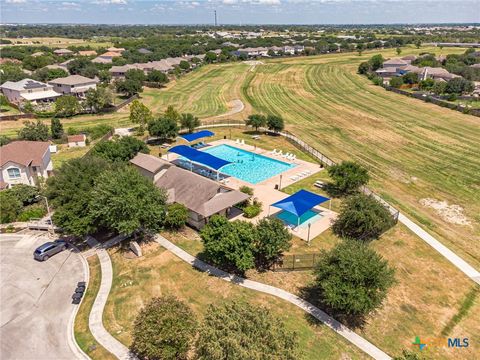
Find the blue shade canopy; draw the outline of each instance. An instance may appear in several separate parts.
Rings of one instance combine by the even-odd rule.
[[[207,130],[203,130],[199,132],[181,135],[178,136],[189,142],[191,142],[201,138],[213,136],[215,134],[212,132]]]
[[[194,162],[199,163],[214,169],[217,170],[226,165],[230,164],[231,162],[221,159],[208,153],[197,150],[185,145],[178,145],[168,150],[168,152],[172,152],[182,156]]]
[[[314,207],[330,199],[316,194],[305,190],[301,190],[290,196],[271,205],[275,207],[280,208],[299,217]]]

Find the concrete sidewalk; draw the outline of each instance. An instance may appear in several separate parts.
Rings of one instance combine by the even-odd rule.
[[[158,243],[173,253],[181,259],[200,270],[229,282],[257,291],[275,296],[287,301],[297,306],[313,316],[341,336],[375,359],[391,359],[391,357],[371,343],[346,327],[313,305],[297,296],[286,291],[272,286],[249,280],[236,276],[230,274],[208,264],[194,257],[161,236],[157,235],[156,240]]]

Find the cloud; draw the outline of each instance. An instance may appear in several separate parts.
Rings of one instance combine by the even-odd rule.
[[[126,5],[127,3],[127,1],[125,0],[97,0],[93,1],[94,4],[105,5],[111,5],[109,4],[116,5]]]
[[[5,2],[9,4],[19,4],[26,3],[26,0],[6,0]]]

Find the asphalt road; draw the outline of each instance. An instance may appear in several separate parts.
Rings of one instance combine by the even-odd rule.
[[[79,255],[67,250],[56,255],[44,262],[38,262],[33,259],[33,250],[49,239],[45,236],[31,235],[20,236],[16,235],[0,235],[0,356],[1,360],[14,359],[74,359],[78,357],[69,344],[69,321],[76,305],[71,304],[71,297],[78,281],[84,281],[84,270]]]

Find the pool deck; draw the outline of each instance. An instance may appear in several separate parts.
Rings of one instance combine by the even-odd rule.
[[[237,144],[234,140],[223,139],[215,141],[208,142],[212,146],[225,144],[281,161],[288,163],[293,163],[297,165],[293,168],[256,184],[252,184],[233,177],[228,177],[224,185],[237,190],[242,186],[247,186],[254,189],[254,197],[258,199],[263,205],[263,209],[259,216],[252,219],[247,219],[240,214],[230,219],[233,220],[243,220],[255,223],[264,218],[269,216],[273,216],[282,210],[268,206],[287,197],[290,195],[275,189],[275,185],[279,185],[281,180],[281,189],[305,178],[305,176],[297,179],[293,179],[294,176],[305,171],[310,171],[309,177],[323,170],[320,165],[299,159],[292,162],[280,156],[274,156],[270,154],[270,151],[262,149],[256,146],[253,139],[244,145]],[[338,214],[328,209],[328,201],[326,207],[316,206],[316,210],[322,212],[323,217],[310,225],[310,240],[319,235],[330,227],[332,222]],[[306,241],[308,240],[308,226],[302,226],[290,229],[292,234]],[[169,154],[168,160],[172,161],[179,156],[175,154]],[[165,160],[168,157],[164,156]]]

